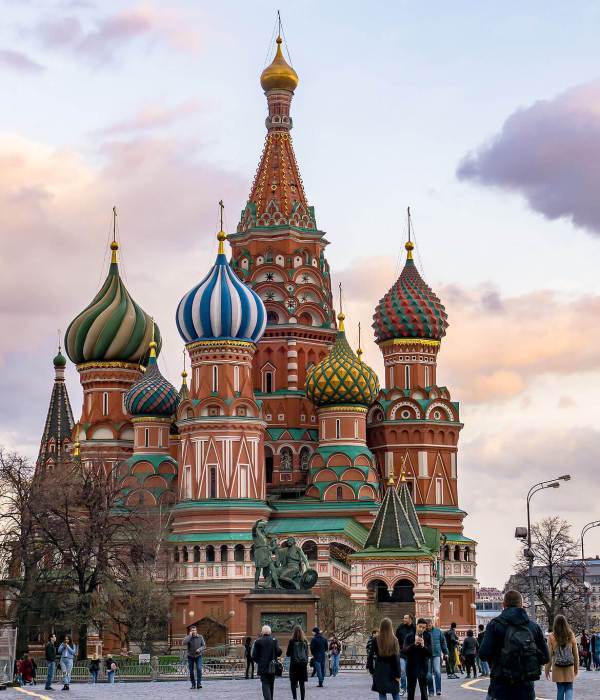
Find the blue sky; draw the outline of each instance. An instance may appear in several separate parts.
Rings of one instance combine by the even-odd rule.
[[[461,465],[463,502],[471,514],[466,533],[481,539],[479,576],[483,584],[501,585],[511,569],[512,528],[523,519],[522,497],[531,481],[572,466],[581,484],[595,483],[597,398],[593,389],[599,378],[597,269],[600,226],[594,207],[600,110],[597,52],[600,5],[592,2],[469,3],[349,2],[103,3],[3,1],[0,34],[0,71],[4,94],[0,132],[0,218],[3,240],[4,338],[0,343],[0,388],[8,399],[0,413],[0,441],[34,457],[47,405],[56,332],[90,301],[107,269],[106,246],[112,204],[118,204],[124,276],[135,299],[158,318],[166,340],[162,371],[177,382],[182,347],[173,320],[178,299],[203,275],[213,256],[218,198],[225,197],[227,226],[233,231],[251,184],[264,138],[265,101],[257,79],[269,56],[277,9],[281,9],[289,52],[301,80],[292,105],[294,143],[308,196],[331,243],[327,253],[336,281],[344,280],[351,318],[367,327],[374,306],[393,281],[406,233],[405,209],[411,206],[422,273],[446,303],[452,325],[440,356],[440,375],[462,405]],[[540,514],[561,512],[579,527],[596,516],[594,493],[583,499],[575,481],[540,507]],[[76,415],[81,401],[75,370],[69,369],[69,386]],[[373,343],[364,343],[367,360],[380,370],[379,354]],[[457,171],[470,153],[470,174],[458,178]],[[600,538],[588,540],[600,553]],[[503,129],[511,116],[516,130]],[[542,101],[543,120],[533,106]],[[503,527],[502,545],[494,536]]]

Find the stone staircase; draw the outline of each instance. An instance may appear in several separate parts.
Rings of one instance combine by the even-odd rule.
[[[404,614],[410,614],[414,616],[415,612],[415,604],[408,602],[391,602],[386,603],[377,603],[377,609],[382,617],[388,617],[392,620],[394,631],[398,625],[402,623]]]

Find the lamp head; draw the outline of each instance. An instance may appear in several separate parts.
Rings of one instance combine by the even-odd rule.
[[[560,483],[557,481],[554,482],[548,485],[549,488],[558,488],[560,487]]]
[[[568,481],[571,479],[571,475],[570,474],[566,474],[558,477],[559,480]]]

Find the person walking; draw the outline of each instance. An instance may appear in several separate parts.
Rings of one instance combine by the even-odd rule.
[[[56,635],[52,632],[45,647],[45,659],[47,663],[47,675],[45,687],[46,690],[53,690],[52,686],[56,665],[56,658],[57,654],[56,647]]]
[[[410,613],[403,616],[403,621],[397,628],[395,634],[399,644],[400,652],[401,676],[401,690],[406,691],[407,686],[406,665],[406,658],[403,650],[406,637],[410,634],[414,634],[416,629],[413,617]]]
[[[426,634],[426,619],[420,618],[417,622],[415,633],[407,636],[405,640],[404,651],[406,659],[407,691],[407,696],[408,700],[414,700],[417,685],[419,685],[421,700],[427,700],[428,696],[427,685],[427,677],[431,655],[431,651]]]
[[[459,640],[456,631],[456,622],[452,622],[449,629],[444,633],[448,650],[447,673],[447,679],[456,679],[459,677],[456,673],[457,662],[456,664],[458,645],[459,647]]]
[[[183,639],[183,645],[187,652],[188,665],[191,684],[191,689],[202,689],[202,659],[206,644],[203,636],[199,634],[196,626],[192,625],[189,630],[189,634]]]
[[[310,643],[310,651],[314,661],[314,667],[318,680],[318,687],[324,687],[324,682],[325,669],[328,646],[327,641],[317,626],[313,630],[313,636]]]
[[[445,637],[441,629],[433,625],[432,620],[427,620],[427,624],[425,637],[431,650],[431,656],[429,666],[427,679],[429,696],[433,696],[435,691],[438,696],[442,694],[441,685],[441,666],[442,656],[447,661],[448,650]]]
[[[98,654],[94,654],[89,664],[90,682],[97,685],[100,668],[100,661],[97,655]]]
[[[523,607],[523,597],[518,591],[510,590],[505,593],[503,601],[503,613],[488,623],[479,653],[481,658],[491,664],[491,671],[488,695],[495,700],[535,700],[534,681],[539,679],[541,666],[546,664],[549,660],[548,646],[541,630],[537,623],[531,621]]]
[[[400,694],[400,683],[401,671],[399,654],[400,648],[390,618],[383,618],[378,632],[371,637],[367,661],[367,669],[372,676],[372,691],[377,692],[380,700],[386,700],[387,694],[391,695],[393,700],[399,700]]]
[[[293,630],[292,636],[288,643],[286,657],[290,659],[289,672],[289,676],[293,700],[297,700],[297,688],[299,685],[300,693],[300,700],[305,700],[305,685],[308,681],[307,666],[308,668],[309,652],[308,643],[301,627],[297,624]]]
[[[471,670],[473,673],[473,677],[476,678],[477,676],[476,660],[478,652],[478,645],[477,638],[474,637],[474,633],[472,629],[469,629],[462,645],[462,654],[464,658],[467,679],[471,677]]]
[[[74,661],[76,654],[76,648],[72,641],[70,636],[66,635],[63,640],[58,649],[58,655],[60,659],[60,664],[63,676],[63,687],[61,690],[66,691],[70,690],[71,675]]]
[[[254,663],[252,659],[252,641],[251,637],[247,636],[244,643],[244,655],[246,662],[246,666],[245,679],[250,679],[248,678],[254,679]],[[249,675],[251,672],[251,676]]]
[[[32,660],[26,652],[22,657],[21,668],[21,674],[24,685],[33,685],[34,675],[34,669],[33,665]]]
[[[478,653],[477,660],[479,664],[480,672],[482,676],[489,676],[490,671],[488,662],[481,659],[480,655]],[[479,624],[478,629],[477,641],[478,643],[478,648],[480,648],[485,634],[485,628],[483,624]]]
[[[270,626],[264,625],[261,631],[261,635],[254,643],[252,650],[252,659],[257,665],[257,673],[261,680],[262,691],[264,700],[273,700],[274,695],[275,667],[275,663],[282,653],[282,651],[276,638],[272,635]]]
[[[594,665],[596,671],[600,671],[600,633],[597,629],[592,638],[592,649]]]
[[[118,667],[116,663],[112,658],[113,657],[108,657],[105,663],[107,676],[107,680],[109,684],[115,684],[116,676],[117,670],[118,672]]]
[[[545,673],[546,679],[550,679],[550,674],[557,687],[557,700],[573,700],[573,684],[579,670],[579,659],[577,643],[575,637],[564,615],[557,615],[554,620],[553,628],[548,640],[550,658],[545,667]]]
[[[333,677],[337,676],[339,670],[341,651],[341,644],[335,635],[334,635],[329,643],[329,650],[331,666],[330,675]]]
[[[581,640],[580,640],[582,651],[582,658],[587,672],[591,670],[591,641],[585,630],[583,630],[581,636]]]

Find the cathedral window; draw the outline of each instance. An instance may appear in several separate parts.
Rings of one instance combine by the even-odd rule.
[[[272,449],[265,445],[265,476],[267,484],[271,484],[273,475],[273,461],[274,461]]]
[[[150,443],[150,432],[149,428],[145,428],[144,431],[144,445],[145,447],[149,447]]]
[[[455,561],[460,561],[460,548],[457,544],[454,549],[454,553],[453,558]]]
[[[359,436],[358,421],[356,418],[354,421],[354,435],[355,439],[358,439]]]
[[[239,393],[240,389],[240,368],[237,364],[236,366],[235,364],[233,372],[234,376],[234,391]]]
[[[209,469],[209,498],[217,498],[217,470],[216,466],[211,466]]]
[[[388,372],[389,377],[388,384],[389,382],[389,386],[391,389],[394,385],[394,367],[390,365]]]
[[[184,469],[184,499],[192,499],[191,473],[191,467],[187,465]]]
[[[195,563],[199,563],[200,561],[200,548],[197,544],[193,549],[193,562]]]
[[[467,545],[464,550],[464,561],[470,561],[471,551],[470,553],[470,549]]]
[[[239,416],[243,416],[241,417],[247,416],[247,411],[246,407],[238,407],[236,410],[236,415]]]
[[[270,393],[274,390],[273,373],[272,371],[266,371],[263,375],[263,391],[266,393]]]
[[[186,546],[184,546],[183,549],[183,560],[184,562],[188,562],[189,558],[188,550]]]
[[[107,416],[109,412],[108,396],[108,392],[103,392],[102,398],[103,414],[103,415]]]
[[[338,440],[341,436],[341,421],[340,419],[336,419],[335,424],[335,435]]]
[[[160,429],[158,431],[158,448],[163,447],[163,431],[164,430]]]
[[[180,561],[180,554],[179,549],[177,546],[174,550],[174,561],[175,563],[179,563]]]
[[[436,478],[435,487],[435,494],[436,504],[441,505],[443,504],[443,480],[440,478]]]
[[[242,544],[236,544],[234,550],[234,561],[237,562],[244,562],[244,556],[245,552],[244,547]]]
[[[321,423],[321,439],[325,439],[326,435],[326,431],[325,428],[326,424],[325,420],[322,420]]]
[[[288,472],[292,471],[293,461],[293,454],[291,448],[287,447],[282,447],[280,454],[280,470]]]
[[[209,544],[206,548],[206,561],[209,563],[214,563],[215,561],[215,551],[214,546],[210,545]]]
[[[424,379],[425,387],[429,387],[430,385],[430,368],[425,366],[424,371]]]
[[[309,467],[310,451],[308,447],[303,447],[300,452],[300,469],[303,471],[308,471]]]
[[[343,499],[343,487],[339,486],[336,489],[336,500],[338,501],[342,501]]]
[[[212,367],[212,392],[218,392],[218,365],[217,367],[216,365]]]
[[[222,545],[220,549],[220,558],[221,562],[227,562],[229,559],[229,550],[227,545]]]
[[[405,365],[404,371],[405,375],[405,389],[410,389],[410,367],[409,365]]]
[[[418,459],[419,477],[424,478],[428,477],[428,456],[426,451],[418,451]]]
[[[248,490],[248,465],[240,465],[239,470],[239,498],[248,498],[249,495]]]

